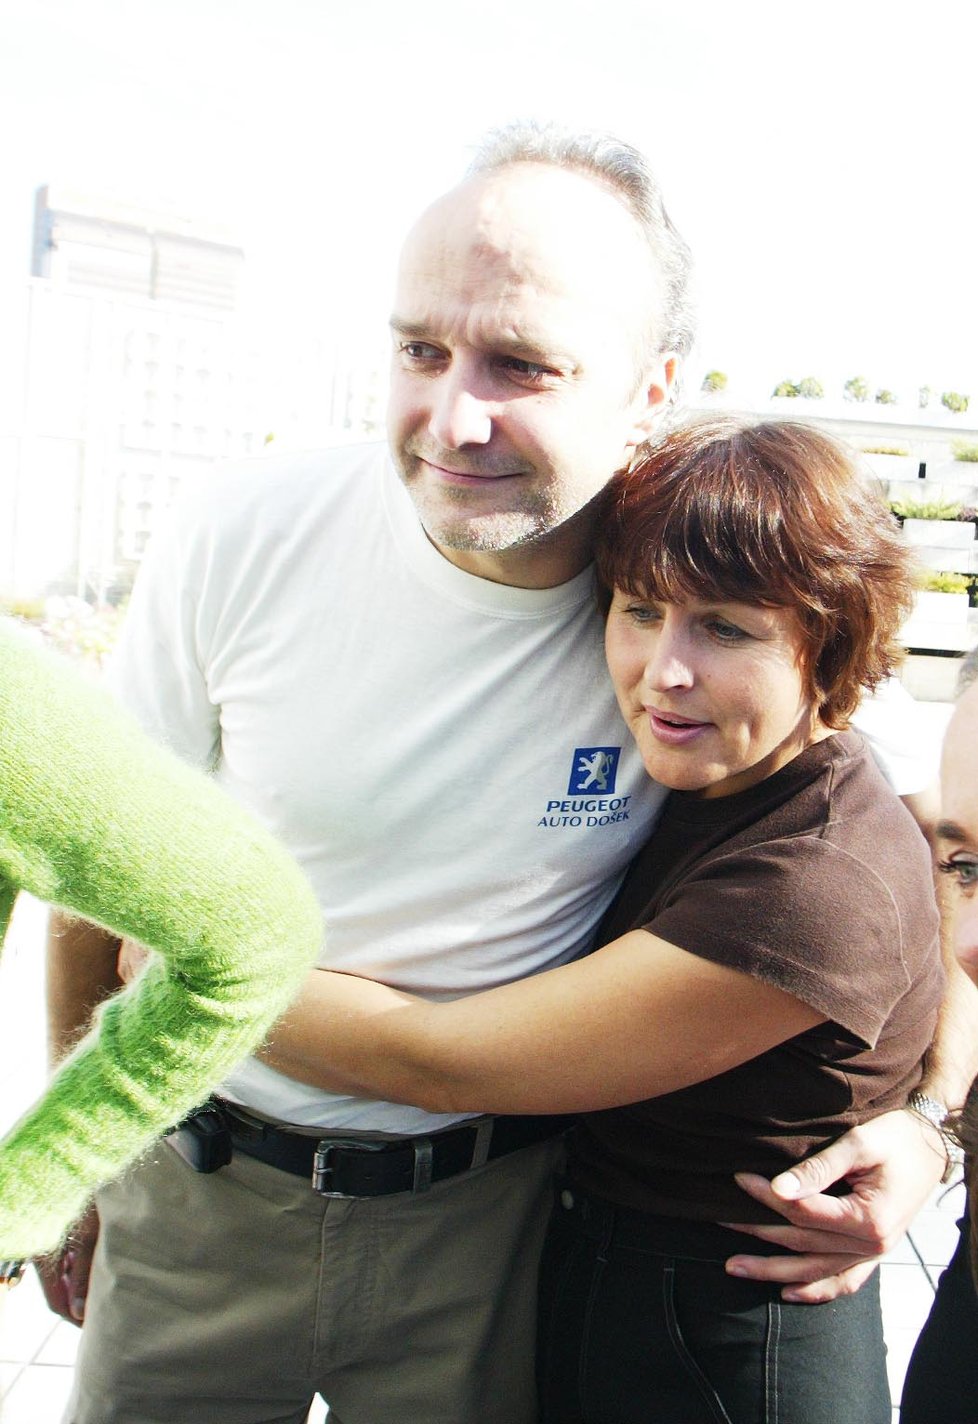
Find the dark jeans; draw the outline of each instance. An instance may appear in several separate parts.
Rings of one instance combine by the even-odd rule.
[[[860,1292],[820,1306],[782,1303],[778,1287],[729,1277],[721,1264],[733,1252],[771,1253],[776,1249],[720,1227],[621,1210],[560,1183],[544,1254],[541,1279],[538,1376],[543,1424],[889,1424],[891,1412],[879,1302],[878,1272]]]
[[[900,1414],[901,1424],[973,1424],[978,1418],[978,1295],[972,1280],[969,1263],[968,1220],[966,1215],[959,1223],[959,1242],[950,1263],[941,1276],[936,1298],[912,1355],[905,1382]]]

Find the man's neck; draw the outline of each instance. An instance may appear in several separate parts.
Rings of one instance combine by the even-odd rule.
[[[592,558],[594,525],[591,509],[585,508],[545,536],[507,549],[495,551],[459,550],[431,541],[440,554],[456,567],[476,577],[517,588],[536,589],[554,588],[571,580],[589,564]]]

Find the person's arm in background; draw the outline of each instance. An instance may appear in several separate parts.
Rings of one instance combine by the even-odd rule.
[[[160,953],[130,990],[110,997],[97,1009],[94,1030],[71,1052],[42,1098],[0,1143],[0,1257],[20,1259],[51,1249],[102,1182],[121,1170],[189,1110],[250,1050],[289,1001],[322,943],[321,919],[313,894],[290,858],[255,822],[205,779],[153,745],[106,697],[49,655],[41,656],[7,633],[0,644],[0,780],[4,794],[0,839],[4,869],[18,887],[157,948]],[[83,973],[73,964],[55,989],[56,1031],[70,1038],[93,999],[112,987],[111,942],[81,926],[55,941],[55,954],[66,963],[75,950],[85,957]]]
[[[56,1068],[88,1029],[96,1006],[122,987],[118,969],[120,939],[103,928],[54,909],[48,918],[47,963],[48,1052],[51,1068]],[[94,1203],[79,1221],[74,1224],[66,1241],[52,1254],[36,1257],[34,1263],[50,1310],[79,1325],[83,1320],[92,1255],[98,1234],[98,1217]]]
[[[199,644],[198,602],[195,591],[207,543],[197,502],[208,498],[206,484],[182,496],[154,536],[141,566],[116,649],[108,666],[108,683],[149,734],[191,765],[207,770],[218,760],[220,739],[218,711],[210,702],[203,667],[205,656]],[[54,912],[48,946],[49,1047],[53,1062],[59,1062],[69,1051],[97,1004],[130,978],[119,952],[119,939],[97,926]],[[55,1254],[35,1261],[50,1309],[77,1323],[82,1318],[92,1252],[97,1238],[97,1215],[93,1205]]]

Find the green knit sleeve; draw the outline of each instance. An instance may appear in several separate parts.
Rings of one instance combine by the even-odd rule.
[[[54,1247],[100,1185],[126,1167],[199,1101],[254,1046],[289,1004],[322,944],[322,920],[313,893],[295,864],[273,839],[214,785],[151,743],[109,699],[59,659],[30,647],[19,633],[0,626],[0,883],[6,882],[155,948],[160,955],[132,986],[102,1005],[92,1030],[57,1073],[44,1096],[0,1143],[0,1258],[24,1258]]]

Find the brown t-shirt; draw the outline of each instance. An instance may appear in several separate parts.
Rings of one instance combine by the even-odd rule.
[[[845,731],[814,745],[770,778],[741,793],[714,800],[676,791],[669,796],[657,832],[637,857],[600,930],[600,944],[640,927],[681,948],[773,983],[824,1014],[828,1020],[724,1074],[639,1104],[588,1114],[575,1135],[571,1178],[585,1189],[624,1206],[702,1221],[761,1221],[777,1219],[736,1187],[732,1173],[744,1169],[771,1176],[860,1122],[903,1103],[920,1078],[920,1061],[932,1037],[943,984],[929,853],[917,826],[881,775],[858,734]]]

